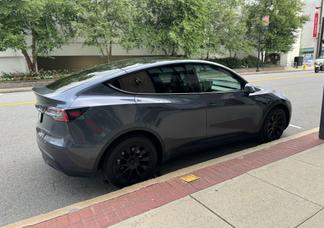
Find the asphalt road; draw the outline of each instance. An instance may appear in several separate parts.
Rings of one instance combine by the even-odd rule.
[[[34,127],[37,120],[37,114],[33,104],[34,98],[32,92],[0,94],[0,226],[43,213],[116,190],[111,186],[103,182],[100,176],[93,178],[72,178],[58,172],[47,166],[43,161],[36,144]],[[284,137],[319,126],[322,95],[324,80],[324,73],[316,74],[309,72],[297,72],[293,73],[280,73],[243,76],[253,84],[274,89],[283,92],[291,99],[293,106],[292,124],[285,132]],[[199,152],[199,155],[187,155],[171,161],[164,165],[161,170],[162,174],[193,164],[230,153],[256,145],[257,142],[253,141],[243,142],[217,148],[213,151]]]

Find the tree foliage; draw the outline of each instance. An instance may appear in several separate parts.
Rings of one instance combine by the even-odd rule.
[[[62,0],[2,0],[0,6],[0,50],[5,50],[9,48],[16,50],[20,50],[24,56],[28,65],[30,71],[37,71],[37,56],[42,55],[46,55],[51,51],[62,46],[66,42],[69,37],[73,36],[75,31],[73,23],[76,17],[75,6],[75,2]],[[30,49],[32,58],[30,58],[29,51]]]
[[[1,0],[0,9],[0,50],[14,49],[22,52],[31,71],[37,71],[37,56],[47,55],[52,51],[60,47],[77,34],[83,40],[85,45],[94,46],[107,58],[107,62],[111,61],[113,44],[118,44],[127,49],[135,47],[143,47],[169,55],[180,55],[191,56],[203,53],[207,56],[218,54],[229,54],[229,56],[256,48],[260,39],[262,49],[267,52],[286,52],[290,50],[295,40],[296,32],[303,24],[307,18],[302,15],[302,5],[300,0],[165,0],[36,0]],[[262,16],[270,15],[270,24],[266,27],[262,25]]]
[[[299,0],[261,0],[255,1],[246,4],[246,8],[248,16],[248,36],[255,48],[258,43],[259,35],[261,35],[260,39],[261,41],[261,49],[268,53],[285,53],[291,50],[296,38],[297,32],[303,25],[307,21],[307,17],[302,15],[302,2]],[[270,16],[269,25],[265,27],[262,23],[262,16]]]
[[[98,48],[102,55],[107,57],[107,62],[111,62],[112,50],[112,45],[115,43],[119,44],[125,48],[130,48],[135,45],[134,38],[134,23],[136,12],[135,4],[133,0],[83,0],[81,3],[81,7],[82,17],[78,24],[78,27],[80,36],[84,38],[84,43],[90,46],[94,46]]]
[[[167,55],[175,55],[182,53],[188,56],[197,52],[200,48],[200,46],[203,41],[203,29],[205,21],[205,15],[207,10],[203,0],[144,0],[141,5],[144,9],[139,20],[140,24],[138,25],[144,38],[144,44],[145,46],[154,50],[162,50]]]
[[[248,47],[248,44],[245,39],[246,33],[246,23],[245,16],[240,7],[242,3],[240,0],[209,0],[206,2],[207,6],[207,15],[206,13],[207,18],[204,30],[205,31],[204,40],[204,44],[203,48],[206,52],[207,58],[209,58],[209,53],[223,53],[223,50],[229,51],[228,52],[231,57],[233,53],[245,51]]]

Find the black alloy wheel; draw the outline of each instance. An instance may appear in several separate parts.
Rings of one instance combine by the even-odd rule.
[[[275,108],[267,115],[260,133],[260,137],[263,142],[267,142],[279,139],[282,135],[287,126],[287,119],[286,114],[283,110],[279,108]]]
[[[150,140],[145,137],[141,136],[132,136],[123,139],[113,146],[110,155],[106,159],[104,165],[104,173],[107,179],[114,185],[118,187],[122,187],[126,186],[143,181],[152,177],[155,171],[157,164],[157,151],[154,145]]]

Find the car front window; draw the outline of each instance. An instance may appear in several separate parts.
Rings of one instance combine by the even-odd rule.
[[[226,92],[237,91],[242,89],[242,86],[240,82],[236,79],[228,72],[220,68],[215,67],[210,65],[206,65],[200,64],[194,66],[197,75],[199,80],[201,91],[202,92]]]

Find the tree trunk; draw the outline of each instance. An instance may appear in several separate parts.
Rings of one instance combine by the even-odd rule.
[[[28,67],[29,72],[32,72],[33,70],[33,64],[31,59],[29,55],[28,54],[27,50],[26,49],[22,49],[21,51],[24,57]]]
[[[112,59],[112,40],[111,42],[110,40],[109,45],[107,48],[107,63],[111,63]]]
[[[210,52],[208,48],[207,50],[206,59],[209,60]]]
[[[37,50],[36,37],[36,33],[33,29],[32,31],[32,46],[31,44],[32,52],[32,71],[38,73],[38,69],[37,54]]]
[[[264,63],[264,52],[262,48],[261,51],[261,62]]]
[[[173,45],[172,48],[171,54],[172,56],[176,56],[177,54],[175,45]]]

